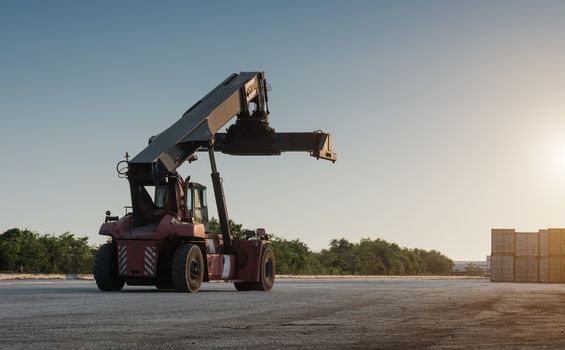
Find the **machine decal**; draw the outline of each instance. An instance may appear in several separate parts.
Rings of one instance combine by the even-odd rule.
[[[214,239],[207,239],[207,245],[206,243],[207,249],[207,253],[211,254],[215,254],[216,253],[215,244],[214,245],[215,241]]]
[[[123,245],[118,247],[118,258],[119,274],[124,276],[127,272],[127,246]]]
[[[155,274],[156,256],[156,247],[146,247],[145,250],[145,267],[144,274],[147,276],[152,276]]]
[[[221,278],[228,278],[230,275],[231,266],[230,261],[231,256],[229,255],[223,255],[223,270]]]

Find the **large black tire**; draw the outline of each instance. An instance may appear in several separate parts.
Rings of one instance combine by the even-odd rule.
[[[202,253],[198,246],[191,244],[183,244],[176,249],[173,260],[172,275],[174,289],[179,292],[196,292],[200,289],[203,279],[205,268]]]
[[[114,243],[106,243],[100,247],[95,259],[93,271],[96,283],[99,289],[103,291],[118,291],[122,289],[126,280],[119,277],[118,270],[116,247]]]
[[[259,282],[256,283],[256,290],[265,291],[270,291],[274,285],[275,277],[275,257],[273,252],[270,247],[266,247],[263,252],[261,259],[260,271],[259,276]]]

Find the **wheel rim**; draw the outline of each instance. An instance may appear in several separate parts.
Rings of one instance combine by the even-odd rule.
[[[190,263],[189,270],[189,275],[191,279],[192,280],[196,280],[199,278],[200,272],[200,263],[198,259],[197,258],[193,258]]]
[[[273,264],[271,259],[268,259],[265,263],[264,269],[265,273],[265,277],[268,279],[270,279],[273,274]]]

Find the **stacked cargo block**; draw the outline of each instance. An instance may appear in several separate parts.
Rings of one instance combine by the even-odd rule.
[[[492,229],[491,270],[491,281],[502,282],[510,282],[514,281],[514,251],[515,247],[514,240],[515,229]]]
[[[564,283],[565,281],[565,229],[548,229],[548,281],[551,283]]]
[[[548,258],[549,254],[548,245],[548,230],[540,230],[539,233],[539,282],[544,283],[549,283],[548,264]]]
[[[515,240],[514,274],[514,282],[539,282],[539,236],[537,232],[533,233],[525,232],[515,232],[514,236]]]
[[[513,229],[492,229],[491,270],[491,282],[530,282],[553,283],[565,283],[565,229],[555,229],[539,230],[539,232],[517,232]]]

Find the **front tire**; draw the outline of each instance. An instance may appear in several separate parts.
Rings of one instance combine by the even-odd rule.
[[[264,291],[270,291],[274,285],[275,277],[275,258],[273,250],[269,247],[266,247],[262,255],[260,269],[260,278],[257,284],[257,290]]]
[[[121,279],[118,273],[117,258],[116,245],[113,243],[106,243],[100,247],[95,258],[93,272],[96,283],[99,289],[103,291],[118,291],[122,289],[126,280],[122,278]]]
[[[204,270],[204,262],[201,250],[198,246],[191,244],[183,244],[176,249],[173,260],[172,276],[174,289],[179,292],[197,292],[200,288],[203,280]]]

